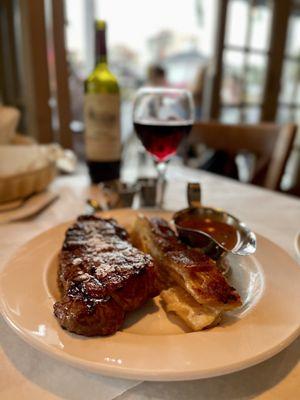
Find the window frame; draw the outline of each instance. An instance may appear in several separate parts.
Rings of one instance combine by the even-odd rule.
[[[270,31],[269,48],[265,50],[251,48],[248,44],[250,39],[251,33],[250,25],[251,11],[257,3],[257,0],[249,0],[250,5],[248,11],[248,21],[246,31],[246,46],[239,46],[227,44],[225,40],[228,12],[228,8],[231,0],[220,0],[217,21],[217,28],[215,46],[215,54],[212,78],[210,100],[207,117],[210,119],[220,119],[222,108],[234,107],[229,104],[222,104],[221,98],[222,80],[224,73],[223,55],[226,50],[230,50],[243,52],[245,56],[245,60],[243,64],[243,73],[247,72],[247,61],[250,54],[263,55],[267,57],[266,78],[261,101],[249,103],[242,101],[238,104],[234,105],[235,109],[239,110],[241,123],[245,118],[244,111],[246,107],[260,107],[260,121],[274,121],[276,118],[277,110],[279,105],[280,85],[280,79],[282,72],[288,25],[292,4],[292,0],[280,1],[273,1],[273,10]],[[245,87],[245,80],[242,85]]]

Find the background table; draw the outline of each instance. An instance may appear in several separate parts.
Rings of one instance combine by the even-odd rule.
[[[106,378],[68,366],[37,351],[21,340],[2,320],[0,324],[0,339],[2,347],[0,351],[0,399],[82,399],[86,400],[116,398],[120,400],[136,400],[153,399],[173,400],[250,399],[295,400],[300,398],[300,338],[276,356],[258,365],[239,372],[221,377],[187,382],[156,383],[148,382],[143,383]],[[294,198],[205,173],[182,167],[171,167],[168,172],[169,183],[167,188],[165,206],[175,210],[186,206],[186,181],[200,181],[203,189],[203,204],[223,208],[243,220],[258,233],[265,236],[282,247],[295,259],[294,240],[297,232],[300,228],[300,200]],[[21,244],[42,232],[66,220],[72,219],[84,211],[86,198],[96,190],[90,188],[87,176],[82,174],[71,177],[58,177],[51,188],[59,192],[61,198],[34,218],[0,226],[0,269],[10,256]]]

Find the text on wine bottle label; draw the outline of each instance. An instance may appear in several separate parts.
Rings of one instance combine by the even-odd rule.
[[[119,94],[97,94],[91,93],[85,95],[84,109],[85,129],[85,142],[87,159],[94,161],[111,161],[120,159],[121,146],[120,139],[120,98]]]

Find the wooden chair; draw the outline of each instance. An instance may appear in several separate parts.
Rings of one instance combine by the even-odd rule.
[[[297,129],[297,126],[293,124],[280,125],[265,123],[254,125],[235,125],[223,124],[215,122],[196,122],[188,139],[188,145],[200,143],[211,149],[225,151],[231,155],[235,155],[243,151],[248,151],[256,156],[255,171],[251,182],[270,189],[277,190],[280,188],[280,184],[293,143]]]

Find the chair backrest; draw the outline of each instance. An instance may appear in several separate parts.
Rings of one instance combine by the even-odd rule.
[[[279,125],[267,123],[252,125],[239,124],[235,125],[223,124],[215,122],[196,122],[188,139],[189,144],[201,143],[210,148],[217,150],[223,150],[232,155],[245,151],[255,154],[257,160],[254,177],[251,182],[272,189],[279,189],[281,180],[293,143],[297,129],[297,125],[291,124]]]

